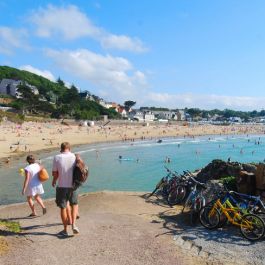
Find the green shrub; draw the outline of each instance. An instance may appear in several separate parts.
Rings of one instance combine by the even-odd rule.
[[[228,177],[224,177],[220,179],[222,184],[226,186],[228,190],[230,190],[237,191],[236,178],[237,177],[231,176],[226,176]]]

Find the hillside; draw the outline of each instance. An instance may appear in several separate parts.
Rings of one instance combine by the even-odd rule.
[[[111,118],[118,118],[119,114],[113,109],[107,109],[102,106],[95,100],[88,100],[81,98],[76,87],[73,84],[70,89],[66,87],[63,81],[59,78],[57,82],[53,82],[43,77],[24,70],[21,70],[6,66],[0,66],[0,80],[4,79],[4,78],[16,80],[22,80],[23,84],[19,86],[18,90],[22,97],[7,105],[11,106],[24,114],[26,113],[37,114],[44,114],[55,118],[66,117],[80,119],[99,119],[101,115],[107,115]],[[35,95],[28,85],[35,86],[38,90],[39,94]],[[95,96],[93,97],[96,99],[99,97]]]

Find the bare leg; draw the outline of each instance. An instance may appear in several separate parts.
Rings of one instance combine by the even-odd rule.
[[[36,215],[34,204],[34,203],[31,196],[27,196],[27,200],[32,212],[32,214]]]
[[[78,205],[73,205],[72,208],[72,224],[75,225],[77,214],[78,216]]]
[[[43,210],[45,207],[45,206],[40,196],[41,195],[37,195],[34,197],[37,202],[42,208]]]
[[[64,226],[64,231],[67,232],[68,219],[67,214],[67,210],[68,209],[64,208],[62,209],[61,210],[61,216],[62,222]]]
[[[71,225],[73,224],[73,221],[71,212],[71,208],[69,204],[69,201],[67,204],[67,209],[66,207],[67,214],[68,224]]]

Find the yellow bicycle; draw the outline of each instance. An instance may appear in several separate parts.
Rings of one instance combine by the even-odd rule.
[[[199,216],[200,221],[203,226],[209,229],[217,228],[223,225],[224,223],[229,222],[233,225],[240,227],[240,231],[243,236],[247,239],[253,241],[261,239],[264,235],[265,231],[265,225],[263,220],[258,216],[254,214],[247,213],[242,209],[238,207],[233,206],[228,197],[224,196],[223,198],[219,198],[215,201],[211,202],[201,209]]]

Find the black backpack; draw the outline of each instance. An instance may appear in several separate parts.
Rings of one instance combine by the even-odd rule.
[[[79,164],[81,163],[76,163],[73,172],[73,189],[75,190],[81,186],[87,179],[89,174],[88,168],[84,165]]]

